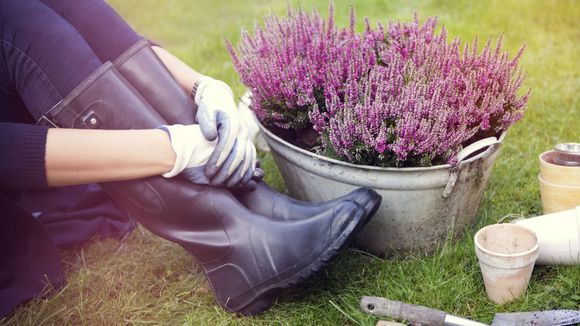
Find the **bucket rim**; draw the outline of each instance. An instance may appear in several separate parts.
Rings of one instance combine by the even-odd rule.
[[[284,140],[273,133],[269,129],[262,125],[260,121],[256,118],[256,122],[261,132],[265,134],[267,138],[271,139],[282,145],[307,156],[310,156],[318,160],[333,164],[340,165],[350,168],[375,171],[389,171],[393,172],[398,171],[418,172],[427,171],[446,170],[458,167],[450,164],[443,164],[427,167],[404,167],[400,168],[392,167],[383,167],[351,163],[323,156],[306,150],[292,144]],[[468,159],[461,161],[459,165],[467,164],[488,156],[503,142],[507,133],[507,129],[500,134],[498,139],[498,143],[488,146],[486,150]]]
[[[540,245],[540,241],[538,236],[535,232],[524,226],[516,224],[508,223],[501,223],[499,224],[491,224],[484,227],[478,230],[474,236],[474,242],[477,249],[491,256],[506,258],[510,257],[515,258],[519,258],[528,255],[532,254],[535,252],[539,251]],[[513,254],[506,254],[494,252],[489,250],[484,247],[479,243],[478,238],[481,232],[492,227],[498,226],[499,225],[518,228],[525,230],[533,235],[536,240],[536,242],[532,248],[528,250],[519,253]]]

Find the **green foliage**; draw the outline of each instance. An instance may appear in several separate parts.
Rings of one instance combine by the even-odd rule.
[[[0,322],[7,325],[108,325],[131,324],[184,325],[374,325],[378,319],[359,311],[358,301],[362,295],[375,295],[440,309],[450,313],[489,323],[495,313],[551,309],[580,309],[580,266],[536,266],[525,297],[502,306],[496,305],[487,300],[473,247],[473,236],[476,230],[512,213],[531,216],[542,214],[538,186],[538,155],[559,142],[580,141],[580,111],[578,107],[580,88],[580,71],[577,62],[578,56],[580,8],[575,1],[521,1],[511,0],[471,1],[466,0],[413,2],[402,0],[384,1],[380,0],[358,1],[335,0],[336,15],[341,24],[347,24],[349,4],[355,4],[359,16],[369,16],[370,20],[408,19],[416,9],[422,17],[438,15],[451,34],[470,40],[478,34],[481,40],[504,33],[504,45],[513,51],[522,43],[529,45],[521,63],[529,74],[524,89],[534,88],[525,117],[510,130],[495,166],[478,215],[479,222],[456,242],[447,242],[431,257],[416,255],[406,258],[380,259],[353,249],[346,250],[323,272],[281,299],[266,314],[253,318],[239,318],[220,309],[216,304],[198,265],[179,247],[138,229],[125,241],[95,241],[78,250],[64,251],[63,258],[68,282],[66,287],[52,292],[48,298],[35,300],[19,308],[11,317]],[[194,1],[115,0],[111,3],[142,34],[159,42],[201,72],[222,79],[232,85],[238,96],[243,93],[223,43],[223,36],[236,42],[241,26],[250,27],[269,10],[283,15],[287,1]],[[277,191],[286,189],[270,154],[260,153],[267,180]],[[322,14],[326,14],[327,3],[323,1],[300,0],[304,9],[315,5]]]

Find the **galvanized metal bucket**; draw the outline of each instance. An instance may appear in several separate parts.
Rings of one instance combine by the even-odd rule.
[[[290,195],[298,199],[315,202],[333,199],[359,187],[369,187],[375,189],[383,198],[381,206],[375,216],[359,233],[355,238],[355,245],[378,256],[405,255],[411,252],[431,253],[450,236],[460,236],[465,228],[473,224],[494,162],[505,133],[498,139],[494,137],[484,139],[468,146],[458,154],[458,165],[444,165],[422,168],[385,168],[352,164],[324,157],[297,147],[281,139],[259,124],[260,129],[270,148]],[[484,149],[484,151],[472,157],[469,155]]]

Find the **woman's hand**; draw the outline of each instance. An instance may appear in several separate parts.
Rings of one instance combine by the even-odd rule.
[[[166,131],[170,137],[171,145],[176,155],[175,163],[172,170],[162,175],[167,178],[173,177],[179,175],[194,183],[200,184],[230,187],[237,187],[246,185],[251,181],[256,166],[255,159],[255,151],[248,153],[246,147],[237,146],[237,142],[226,154],[226,160],[222,161],[220,165],[216,165],[219,157],[223,156],[224,146],[224,142],[220,142],[220,138],[210,141],[203,136],[202,128],[196,124],[194,125],[182,125],[160,126],[159,128]],[[210,167],[219,171],[216,177],[221,178],[217,180],[209,178],[205,172]],[[249,163],[244,160],[248,159]],[[238,157],[242,158],[240,161]]]
[[[232,91],[227,84],[202,75],[161,47],[153,46],[152,48],[174,77],[185,92],[189,93],[196,89],[192,97],[197,104],[198,110],[196,119],[206,140],[212,141],[217,138],[216,151],[206,165],[205,174],[212,185],[230,187],[239,182],[252,188],[252,182],[244,182],[249,178],[256,182],[263,178],[263,171],[257,167],[256,149],[239,117],[238,111],[235,105]],[[238,171],[229,170],[237,166]],[[230,168],[222,168],[225,164]]]
[[[197,105],[197,112],[196,119],[203,135],[209,142],[217,139],[216,150],[216,155],[212,156],[205,169],[205,173],[214,185],[222,185],[230,186],[242,180],[249,180],[252,176],[256,163],[256,150],[242,121],[235,104],[231,88],[224,82],[205,76],[199,79],[195,92],[194,100]]]

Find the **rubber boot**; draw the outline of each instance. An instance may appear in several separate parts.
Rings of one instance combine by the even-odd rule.
[[[169,124],[195,124],[195,110],[194,103],[182,89],[152,49],[147,40],[143,40],[135,44],[122,55],[114,61],[114,65],[131,84]],[[258,214],[270,217],[274,219],[287,220],[307,218],[325,211],[344,201],[354,201],[366,211],[363,225],[376,213],[382,198],[374,190],[367,188],[360,188],[333,200],[320,203],[313,203],[298,201],[275,191],[262,181],[252,192],[247,189],[233,190],[234,195],[247,207]]]
[[[196,105],[193,101],[177,82],[173,76],[156,54],[151,47],[149,41],[144,39],[136,43],[115,60],[113,63],[115,67],[139,94],[141,94],[154,109],[170,124],[195,124]]]
[[[165,239],[178,243],[199,261],[219,304],[227,310],[247,315],[257,314],[270,306],[282,290],[303,281],[324,267],[336,254],[362,220],[365,211],[353,202],[342,202],[332,209],[315,216],[298,221],[277,221],[254,213],[247,209],[226,189],[197,185],[179,178],[167,179],[157,176],[138,180],[103,183],[102,186],[115,201],[148,229]],[[94,129],[128,129],[151,128],[166,123],[130,85],[110,63],[105,63],[43,117],[59,127]]]
[[[302,201],[297,200],[276,191],[271,188],[264,182],[260,182],[254,191],[234,190],[232,191],[239,201],[251,210],[259,214],[282,220],[289,220],[306,218],[324,211],[344,201],[351,201],[356,203],[365,210],[365,219],[368,221],[376,212],[380,205],[382,198],[377,192],[369,188],[359,188],[333,200],[317,203]]]

